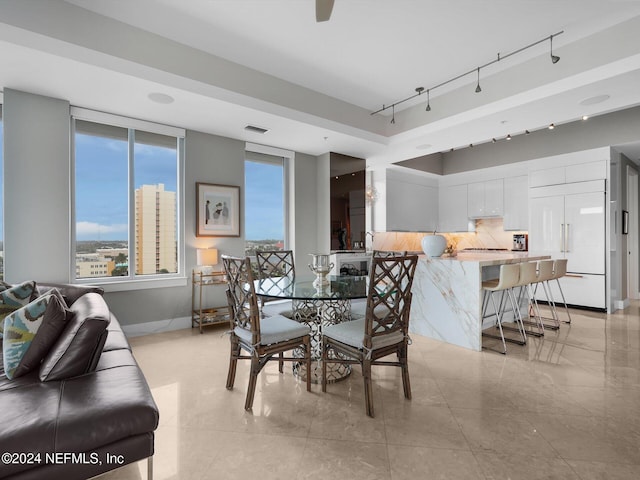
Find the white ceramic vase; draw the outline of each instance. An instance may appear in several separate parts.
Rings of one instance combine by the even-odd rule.
[[[444,252],[447,246],[447,242],[445,237],[441,235],[433,234],[435,235],[427,235],[422,238],[421,243],[422,248],[425,254],[430,257],[440,257]]]

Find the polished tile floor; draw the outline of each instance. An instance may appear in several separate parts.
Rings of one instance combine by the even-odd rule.
[[[325,395],[316,384],[310,394],[288,369],[279,375],[276,362],[268,365],[260,376],[253,412],[243,411],[249,362],[240,362],[234,391],[225,390],[229,342],[222,329],[176,331],[131,339],[133,351],[147,378],[160,411],[160,425],[156,433],[154,479],[328,479],[547,479],[616,480],[640,478],[640,302],[619,313],[609,315],[573,310],[573,323],[539,338],[531,338],[525,347],[509,344],[506,356],[491,351],[475,352],[415,336],[409,351],[413,401],[403,399],[399,370],[391,367],[376,367],[374,391],[375,419],[368,418],[364,411],[362,382],[359,368],[347,380],[329,386]],[[105,475],[101,479],[146,479],[146,462],[140,462]]]

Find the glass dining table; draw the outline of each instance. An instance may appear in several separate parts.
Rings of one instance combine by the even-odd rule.
[[[328,275],[327,284],[322,286],[314,287],[314,278],[288,276],[267,278],[254,281],[256,296],[275,299],[288,299],[292,301],[292,311],[294,319],[309,326],[311,331],[312,358],[314,362],[311,382],[320,383],[322,374],[321,355],[321,339],[323,326],[352,320],[351,303],[353,299],[363,299],[367,298],[369,276],[336,276]],[[335,382],[348,376],[352,370],[349,364],[332,363],[328,365],[327,382]],[[301,363],[294,363],[294,374],[306,379],[305,365]],[[298,352],[301,357],[303,352]]]

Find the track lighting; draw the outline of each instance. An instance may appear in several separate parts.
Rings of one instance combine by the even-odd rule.
[[[583,121],[585,121],[590,117],[587,115],[583,115],[582,118]]]
[[[492,138],[492,143],[496,143],[497,142],[496,138]]]
[[[509,133],[506,138],[507,141],[511,140],[511,136]]]
[[[513,51],[504,55],[498,53],[496,59],[449,79],[427,89],[427,102],[426,111],[431,111],[430,100],[430,90],[445,86],[466,76],[473,73],[477,73],[477,84],[475,92],[479,94],[482,90],[479,81],[480,68],[485,68],[493,64],[504,60],[509,57],[522,52],[539,44],[548,40],[551,40],[551,59],[553,63],[557,63],[561,57],[553,55],[552,44],[553,37],[557,36],[565,32],[563,30],[523,47]],[[425,89],[422,86],[415,89],[416,93],[410,96],[396,102],[390,105],[383,105],[383,107],[371,113],[373,115],[380,113],[399,104],[406,102],[422,94]]]
[[[395,124],[395,105],[393,105],[392,112],[392,118],[390,123],[393,124]]]
[[[551,123],[548,127],[548,129],[553,130],[555,127],[554,123]]]
[[[554,35],[552,35],[549,37],[550,41],[550,55],[552,63],[555,64],[560,60],[560,57],[556,55],[553,54],[553,39]]]
[[[529,130],[525,130],[525,134],[528,135],[530,134],[530,131]]]

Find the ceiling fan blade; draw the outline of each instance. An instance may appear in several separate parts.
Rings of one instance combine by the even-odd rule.
[[[330,18],[334,4],[334,0],[316,0],[316,21],[321,22],[328,21]]]

